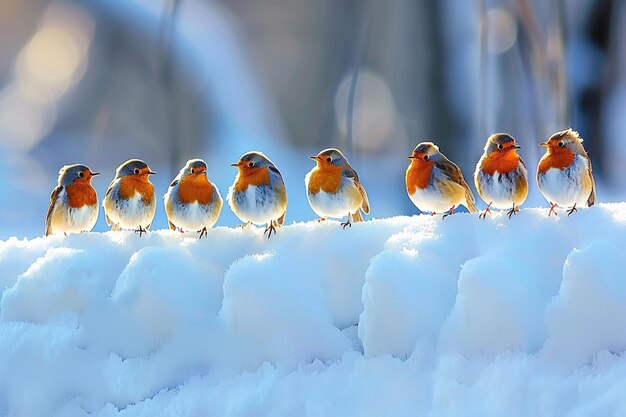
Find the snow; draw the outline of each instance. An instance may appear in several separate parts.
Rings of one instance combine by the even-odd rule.
[[[204,239],[161,229],[141,237],[129,232],[87,233],[0,242],[0,401],[0,416],[418,416],[626,416],[626,203],[603,204],[556,219],[547,217],[547,208],[525,209],[509,221],[504,213],[496,213],[483,222],[474,214],[456,214],[447,219],[426,215],[370,220],[342,231],[338,221],[296,223],[285,226],[268,241],[261,228],[213,228]]]

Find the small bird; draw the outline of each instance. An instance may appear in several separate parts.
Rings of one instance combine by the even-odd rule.
[[[417,145],[408,159],[410,163],[406,173],[406,187],[408,195],[417,208],[423,211],[430,211],[433,215],[439,212],[447,211],[443,218],[453,214],[456,207],[460,204],[465,205],[470,212],[477,212],[475,205],[475,199],[458,166],[441,153],[436,145],[431,142],[422,142]]]
[[[500,209],[511,208],[507,213],[509,218],[519,211],[519,207],[525,200],[528,194],[527,166],[518,154],[519,147],[513,137],[504,133],[496,133],[489,137],[484,148],[484,152],[476,167],[474,175],[475,186],[481,198],[488,204],[486,210],[478,216],[484,220],[487,214],[491,212],[490,208],[493,206]]]
[[[97,221],[99,210],[97,194],[91,183],[91,178],[100,174],[92,171],[85,165],[75,164],[63,166],[59,171],[58,184],[51,194],[49,207],[46,214],[45,231],[46,236],[55,233],[65,233],[91,231]]]
[[[132,159],[123,163],[117,168],[115,176],[106,192],[103,204],[107,224],[111,226],[111,230],[116,231],[123,229],[134,229],[140,236],[148,230],[155,215],[156,203],[153,184],[149,181],[149,175],[155,174],[144,161]]]
[[[252,223],[257,224],[267,224],[264,234],[270,239],[272,233],[276,234],[276,227],[282,226],[285,217],[287,205],[287,195],[285,185],[281,174],[274,164],[263,153],[253,151],[242,155],[238,162],[230,165],[238,168],[238,173],[233,184],[229,189],[227,200],[232,210],[244,224],[239,227],[244,227]]]
[[[199,239],[208,234],[207,230],[215,224],[221,212],[223,201],[218,189],[207,177],[207,166],[204,160],[198,159],[192,159],[187,162],[170,185],[168,191],[164,196],[165,208],[170,228],[174,230],[189,231],[197,230],[200,234]]]
[[[362,185],[356,172],[351,166],[345,157],[338,149],[328,148],[309,158],[316,161],[316,165],[305,177],[305,184],[309,203],[314,212],[320,217],[319,221],[324,221],[327,217],[338,218],[347,217],[347,221],[341,224],[343,228],[351,225],[351,218],[356,222],[363,221],[361,213],[369,214],[370,208],[367,193]]]
[[[556,207],[568,207],[568,216],[577,210],[577,206],[590,207],[595,203],[596,199],[595,181],[592,172],[591,162],[582,144],[583,140],[578,133],[570,128],[553,134],[547,141],[539,144],[546,147],[546,152],[539,162],[537,172],[537,182],[541,192],[550,204],[550,209],[548,213],[548,217],[553,213],[557,216]]]

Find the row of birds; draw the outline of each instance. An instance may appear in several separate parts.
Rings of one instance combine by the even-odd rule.
[[[554,134],[541,145],[547,148],[537,167],[537,182],[540,190],[550,204],[548,215],[557,214],[556,207],[567,207],[569,215],[581,207],[589,207],[595,203],[595,185],[590,161],[578,132],[568,129]],[[270,159],[260,152],[248,152],[232,165],[239,170],[227,196],[227,200],[232,210],[243,223],[241,227],[254,223],[266,225],[265,233],[269,239],[284,222],[287,205],[287,193],[281,173]],[[409,158],[410,163],[406,172],[406,189],[411,200],[422,212],[443,213],[444,218],[452,214],[458,205],[463,205],[471,212],[477,212],[474,196],[457,165],[451,161],[431,141],[417,144]],[[369,214],[370,206],[368,196],[356,173],[340,150],[329,148],[312,157],[317,165],[305,176],[306,194],[311,207],[321,220],[348,217],[340,224],[344,227],[363,220],[362,213]],[[474,174],[476,189],[488,207],[478,216],[484,220],[493,207],[507,210],[509,218],[518,212],[528,193],[528,177],[526,165],[517,152],[520,147],[511,135],[499,133],[489,136]],[[216,223],[224,203],[218,189],[207,177],[207,164],[199,158],[187,162],[170,185],[163,199],[170,229],[182,231],[198,231],[200,239]],[[130,229],[142,234],[150,228],[156,209],[155,191],[148,177],[154,173],[145,162],[133,158],[119,166],[102,202],[107,223],[113,230]],[[57,186],[52,192],[46,218],[45,234],[90,231],[96,223],[99,210],[97,193],[91,184],[92,177],[98,174],[85,165],[77,164],[61,167]]]

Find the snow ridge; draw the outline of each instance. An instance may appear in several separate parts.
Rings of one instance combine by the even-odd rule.
[[[444,220],[426,215],[373,220],[342,230],[337,221],[297,223],[282,228],[268,241],[260,228],[213,228],[205,240],[167,230],[153,232],[141,238],[130,232],[89,233],[22,240],[0,241],[0,388],[0,416],[268,416],[507,416],[626,415],[626,203],[601,205],[556,219],[546,217],[547,209],[524,209],[510,221],[500,212],[481,222],[476,215],[458,214]]]

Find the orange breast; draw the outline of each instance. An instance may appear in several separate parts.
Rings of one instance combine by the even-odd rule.
[[[120,181],[119,192],[120,197],[124,199],[129,199],[135,196],[136,191],[142,195],[142,201],[146,204],[150,203],[154,195],[154,187],[146,175],[129,175],[128,176],[122,177]]]
[[[97,195],[95,190],[90,183],[86,181],[79,180],[70,185],[66,186],[66,190],[68,197],[68,204],[73,208],[80,208],[86,205],[92,205],[97,204]]]
[[[199,204],[206,205],[212,203],[213,199],[213,188],[208,180],[207,176],[203,174],[197,174],[199,175],[191,174],[183,177],[179,182],[178,193],[179,201],[184,204],[189,204],[197,201]]]
[[[496,171],[502,174],[508,173],[518,168],[519,164],[519,155],[513,149],[508,151],[496,151],[492,152],[483,160],[481,168],[487,175],[493,175]]]
[[[321,190],[327,193],[336,194],[341,184],[343,168],[328,164],[327,165],[315,167],[312,171],[309,180],[308,189],[311,194],[316,194]]]
[[[429,184],[434,164],[434,161],[424,161],[420,159],[414,159],[406,170],[406,184],[408,193],[411,195],[415,193],[417,189],[425,189]]]
[[[266,167],[261,167],[249,168],[245,167],[241,168],[235,181],[234,188],[235,192],[242,192],[246,190],[249,185],[257,186],[270,184],[270,178],[269,169]]]
[[[573,163],[575,156],[573,153],[566,149],[561,150],[563,151],[552,151],[545,154],[541,159],[538,166],[538,172],[543,173],[547,171],[552,168],[561,169],[561,170],[566,168]]]

